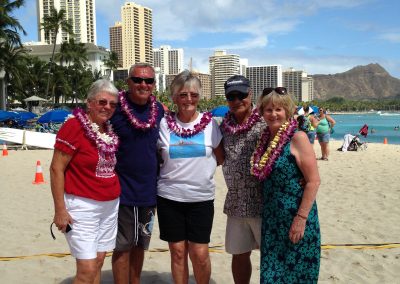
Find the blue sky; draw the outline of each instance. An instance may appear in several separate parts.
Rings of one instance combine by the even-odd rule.
[[[358,65],[365,65],[371,63],[378,63],[394,77],[400,78],[400,18],[398,14],[400,10],[400,0],[283,0],[279,1],[263,0],[201,0],[150,0],[133,2],[153,9],[153,47],[167,44],[175,48],[183,48],[185,53],[185,68],[192,57],[193,67],[202,72],[208,72],[208,58],[217,49],[224,49],[231,54],[238,54],[242,58],[248,59],[249,66],[281,64],[284,69],[291,67],[313,74],[332,74],[346,71]],[[96,0],[97,44],[109,48],[109,27],[120,20],[120,7],[127,1],[115,0]],[[26,0],[26,6],[14,13],[28,33],[22,40],[27,41],[37,41],[36,0]]]

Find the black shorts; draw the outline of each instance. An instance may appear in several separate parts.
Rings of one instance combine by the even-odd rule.
[[[157,213],[160,232],[160,239],[169,242],[177,242],[185,240],[196,243],[207,244],[210,242],[210,236],[213,222],[214,212],[214,200],[199,202],[180,202],[167,199],[157,196]]]
[[[118,232],[117,234],[115,251],[126,251],[131,249],[134,247],[140,247],[146,250],[148,249],[151,237],[154,221],[155,211],[155,207],[143,207],[120,205],[118,215]]]

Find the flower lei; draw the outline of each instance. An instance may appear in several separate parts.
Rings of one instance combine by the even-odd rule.
[[[261,120],[261,117],[257,109],[254,109],[251,114],[250,116],[245,123],[239,124],[236,123],[233,115],[230,111],[226,114],[224,119],[221,124],[222,129],[226,132],[230,134],[237,134],[249,131],[255,124]]]
[[[130,122],[134,128],[143,130],[147,130],[154,127],[156,125],[156,121],[158,114],[158,109],[156,100],[155,96],[151,95],[150,98],[150,112],[148,122],[143,122],[141,121],[133,115],[127,101],[125,92],[120,92],[119,95],[119,99],[121,104],[121,108],[122,110],[128,118]]]
[[[208,112],[203,113],[200,122],[194,125],[193,129],[189,129],[178,126],[178,125],[175,118],[175,114],[174,112],[170,112],[165,116],[167,124],[169,130],[174,133],[178,136],[180,137],[187,138],[194,136],[203,131],[210,122],[211,122],[212,118],[212,113]]]
[[[251,163],[251,174],[257,178],[261,181],[267,178],[270,174],[276,161],[281,154],[284,147],[294,134],[297,128],[297,120],[292,119],[286,122],[281,126],[273,139],[270,139],[271,133],[269,127],[265,129],[259,141],[251,158],[250,165]]]
[[[115,134],[109,121],[106,122],[106,133],[99,133],[99,126],[95,123],[90,122],[87,114],[82,110],[83,109],[78,108],[73,111],[73,114],[77,119],[80,123],[85,133],[86,137],[90,140],[94,142],[99,150],[105,153],[112,154],[116,152],[118,148],[119,142],[119,137]]]

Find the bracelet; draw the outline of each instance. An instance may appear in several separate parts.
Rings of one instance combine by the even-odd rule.
[[[297,216],[304,220],[307,220],[307,217],[304,216],[297,213],[296,216]]]

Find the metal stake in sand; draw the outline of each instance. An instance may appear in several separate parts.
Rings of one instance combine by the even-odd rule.
[[[37,161],[36,169],[35,180],[31,183],[36,184],[40,184],[45,183],[43,175],[43,172],[40,161]]]

